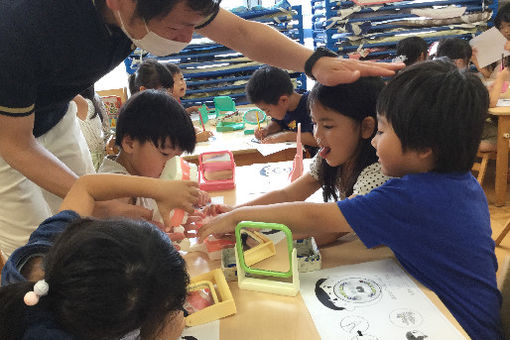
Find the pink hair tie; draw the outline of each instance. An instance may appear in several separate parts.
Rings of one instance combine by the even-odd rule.
[[[27,306],[32,306],[36,305],[39,301],[40,297],[43,296],[47,295],[49,290],[49,286],[47,282],[43,279],[36,282],[32,291],[27,292],[24,297],[24,301]]]

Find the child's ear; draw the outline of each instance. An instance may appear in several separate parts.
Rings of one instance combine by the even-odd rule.
[[[289,96],[287,95],[281,95],[278,101],[279,106],[280,105],[287,106],[289,102]]]
[[[122,150],[127,153],[131,153],[134,149],[135,140],[133,139],[128,135],[124,136],[121,144]]]
[[[432,148],[428,147],[425,147],[417,151],[417,154],[420,159],[424,160],[428,159],[432,161],[434,160],[434,156],[433,153]]]
[[[376,128],[376,122],[374,118],[372,117],[366,117],[362,120],[361,125],[361,137],[364,139],[369,139],[373,134]]]

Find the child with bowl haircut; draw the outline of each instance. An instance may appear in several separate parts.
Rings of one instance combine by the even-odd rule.
[[[168,160],[185,152],[193,152],[196,141],[193,125],[189,116],[184,109],[173,97],[166,93],[158,90],[149,89],[140,92],[131,97],[122,107],[119,113],[116,131],[116,143],[121,151],[116,156],[106,156],[98,172],[124,174],[159,178]],[[122,198],[125,203],[135,204],[153,210],[153,223],[161,222],[154,200],[143,197]],[[200,191],[199,205],[204,205],[210,200],[206,192]]]
[[[260,128],[255,131],[255,137],[263,143],[268,143],[291,142],[296,141],[297,124],[301,122],[302,142],[306,149],[312,156],[316,154],[318,149],[317,144],[313,136],[313,125],[310,116],[309,108],[307,104],[308,92],[300,94],[295,91],[289,75],[286,71],[276,67],[266,65],[255,71],[249,80],[246,86],[246,91],[248,99],[259,108],[272,118],[269,124],[266,128]]]
[[[392,79],[380,94],[377,105],[378,119],[378,131],[372,142],[377,151],[382,171],[385,175],[397,177],[374,189],[370,193],[334,203],[310,203],[296,202],[259,206],[243,207],[218,216],[198,229],[201,240],[208,235],[232,232],[238,223],[245,220],[283,223],[296,234],[327,233],[354,231],[368,248],[384,245],[390,248],[406,271],[435,293],[469,335],[474,339],[502,339],[500,316],[501,297],[496,284],[497,262],[492,238],[488,205],[484,192],[470,171],[480,142],[484,118],[488,108],[488,92],[477,76],[457,69],[453,63],[440,60],[417,63],[405,69]]]

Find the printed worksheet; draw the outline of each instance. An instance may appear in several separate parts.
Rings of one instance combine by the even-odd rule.
[[[422,340],[445,339],[452,340],[465,338],[443,315],[393,259],[388,259],[353,265],[349,265],[300,274],[301,294],[310,313],[322,340],[344,339],[353,340]]]
[[[219,340],[219,333],[220,321],[216,320],[209,323],[204,324],[191,327],[186,327],[181,335],[178,339],[187,340]]]

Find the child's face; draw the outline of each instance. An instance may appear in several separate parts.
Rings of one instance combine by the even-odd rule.
[[[287,96],[281,96],[277,104],[270,104],[263,102],[255,103],[256,106],[263,111],[269,116],[275,119],[279,120],[283,120],[288,110],[288,105],[289,107],[288,101],[289,97]]]
[[[182,73],[178,72],[180,73],[176,73],[173,77],[174,80],[173,95],[176,98],[181,98],[185,96],[187,88],[187,86]]]
[[[409,150],[403,153],[402,145],[391,124],[388,123],[385,117],[378,115],[378,130],[376,135],[372,140],[372,144],[376,150],[376,153],[379,158],[379,162],[381,166],[381,170],[384,175],[395,177],[401,177],[407,174],[413,173],[422,172],[421,168],[424,162],[421,160],[417,151]]]
[[[127,152],[130,155],[129,160],[129,167],[132,169],[126,169],[133,175],[144,176],[148,177],[159,178],[167,161],[175,156],[182,155],[183,151],[177,148],[174,148],[168,136],[163,148],[157,147],[151,141],[141,142],[136,140],[132,141],[132,145]],[[126,149],[123,145],[123,150],[126,151]]]
[[[500,26],[499,28],[500,32],[504,35],[507,40],[510,40],[510,22],[502,21]]]
[[[320,148],[320,156],[323,157],[330,166],[335,167],[343,164],[350,160],[355,156],[359,143],[362,139],[361,132],[361,124],[353,119],[337,112],[318,103],[314,103],[311,108],[311,117],[314,124],[314,136]]]

